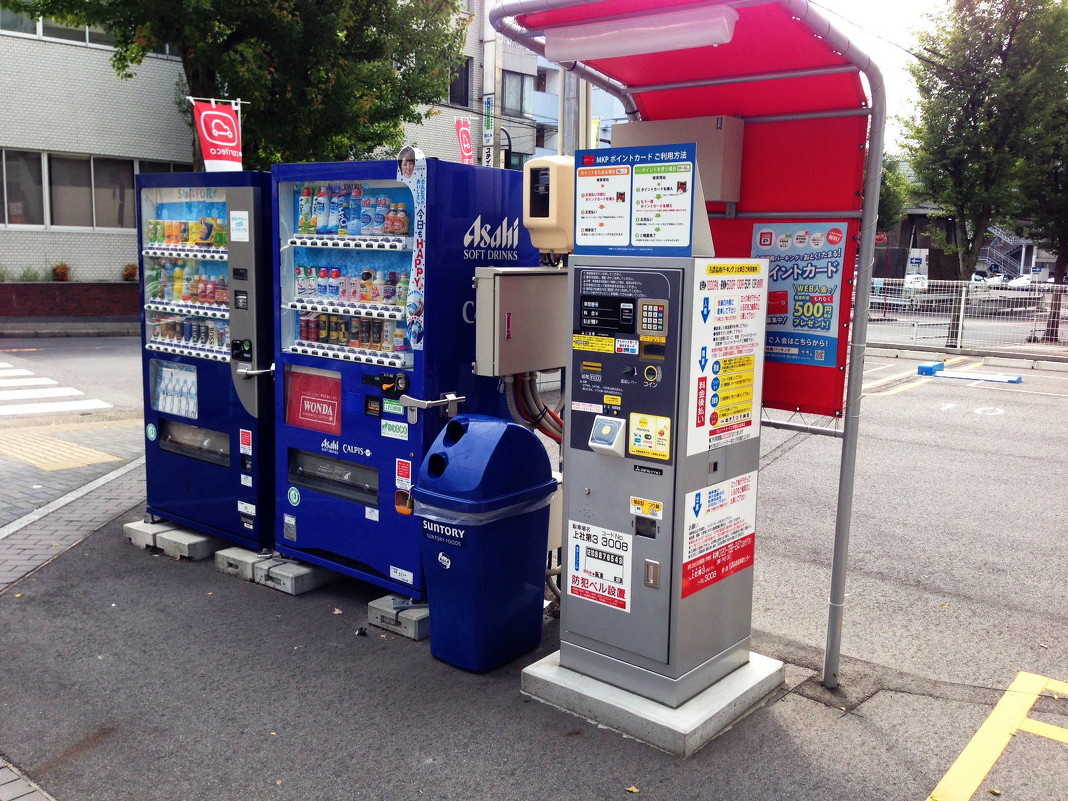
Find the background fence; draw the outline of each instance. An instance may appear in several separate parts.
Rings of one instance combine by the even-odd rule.
[[[869,311],[867,345],[914,348],[926,350],[960,349],[999,355],[1020,355],[1027,358],[1068,357],[1068,286],[1042,282],[1023,286],[952,281],[928,281],[919,275],[903,279],[873,279]],[[954,344],[950,335],[954,328],[960,331],[959,341]],[[1051,331],[1057,334],[1056,340],[1047,338]]]

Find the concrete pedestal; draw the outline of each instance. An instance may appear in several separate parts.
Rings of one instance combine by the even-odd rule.
[[[785,668],[782,662],[750,652],[750,661],[676,709],[671,708],[560,666],[558,651],[527,667],[523,672],[521,689],[524,694],[679,756],[688,757],[761,703],[785,682]]]

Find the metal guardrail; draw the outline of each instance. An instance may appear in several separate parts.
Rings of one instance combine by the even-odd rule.
[[[964,350],[1037,359],[1051,357],[1068,359],[1068,286],[1043,282],[1022,286],[973,282],[925,281],[912,277],[908,279],[874,279],[870,298],[867,344],[871,346],[901,346],[934,350]],[[955,345],[947,344],[954,329],[959,329],[959,339]]]

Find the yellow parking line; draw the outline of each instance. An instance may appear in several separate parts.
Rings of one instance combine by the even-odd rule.
[[[1064,692],[1068,684],[1035,674],[1020,672],[985,721],[929,796],[927,801],[969,801],[1017,733],[1023,731],[1068,744],[1068,730],[1031,719],[1028,715],[1036,700],[1046,692]]]

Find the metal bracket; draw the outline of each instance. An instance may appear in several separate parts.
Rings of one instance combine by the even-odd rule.
[[[261,369],[253,369],[245,365],[240,365],[237,370],[237,374],[242,378],[249,379],[257,376],[269,374],[273,377],[275,370],[275,365],[273,362],[269,368]]]
[[[466,400],[466,396],[460,396],[448,391],[442,398],[435,400],[426,400],[415,398],[405,394],[400,397],[399,401],[403,407],[407,408],[407,421],[411,424],[416,424],[418,420],[418,410],[446,406],[446,416],[450,419],[458,414],[458,405]]]

